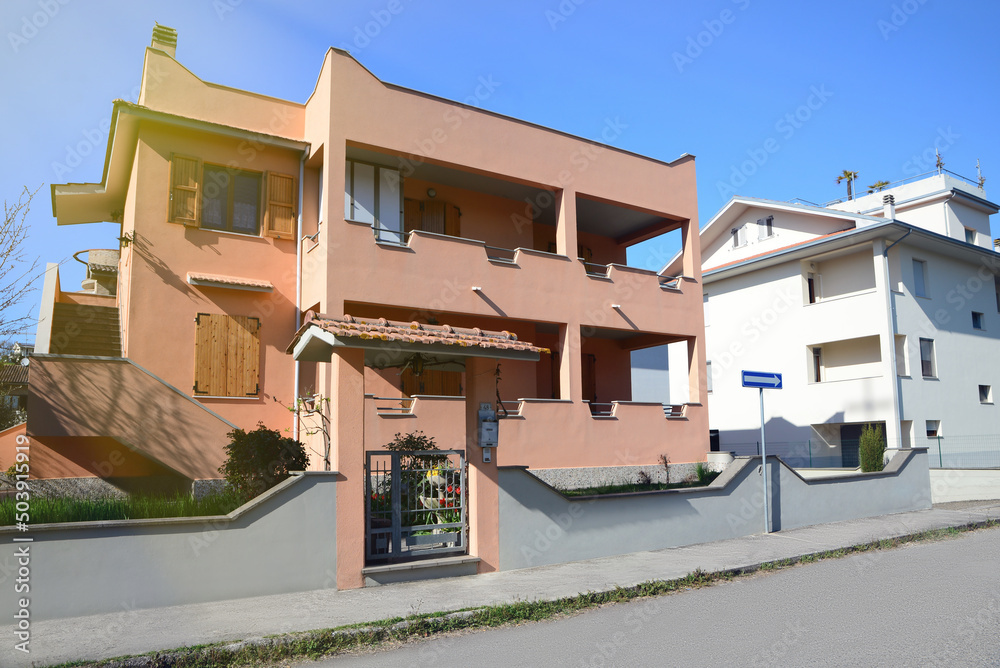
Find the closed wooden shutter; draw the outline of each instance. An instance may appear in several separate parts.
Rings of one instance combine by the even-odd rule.
[[[171,183],[168,221],[194,227],[199,225],[200,196],[201,164],[196,158],[174,155],[171,158]]]
[[[432,369],[424,369],[420,376],[415,376],[410,369],[406,369],[401,375],[401,381],[402,391],[405,396],[409,397],[419,394],[437,396],[462,396],[462,373],[455,371],[444,371]]]
[[[260,350],[259,333],[260,319],[244,316],[230,316],[223,314],[201,314],[196,317],[195,358],[195,373],[194,394],[205,396],[257,396],[259,392],[259,370]]]
[[[296,208],[297,194],[296,181],[294,177],[277,173],[267,172],[266,209],[266,234],[275,238],[290,239],[294,238],[296,226]]]
[[[422,230],[440,234],[445,234],[445,217],[446,203],[435,200],[428,200],[423,202]]]
[[[461,236],[460,231],[460,212],[457,206],[449,204],[445,205],[445,226],[444,233],[448,235],[457,237]]]
[[[406,198],[404,201],[404,232],[408,233],[413,231],[422,229],[422,203],[414,199]]]

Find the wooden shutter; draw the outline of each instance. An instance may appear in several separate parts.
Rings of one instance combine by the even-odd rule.
[[[445,215],[446,203],[436,200],[428,200],[423,202],[422,229],[425,231],[441,234],[445,234],[446,229],[445,224]]]
[[[446,204],[445,209],[445,225],[444,233],[448,235],[457,237],[461,236],[460,231],[460,210],[455,206],[450,204]]]
[[[266,176],[267,185],[266,192],[266,218],[265,231],[268,236],[284,239],[294,239],[296,226],[296,210],[297,194],[296,179],[291,176],[272,172],[268,172]]]
[[[422,206],[420,201],[406,197],[404,200],[404,232],[408,233],[417,230],[422,229]]]
[[[194,158],[177,155],[171,155],[171,188],[170,186],[168,221],[194,227],[199,225],[201,166],[200,161]]]
[[[195,366],[194,394],[202,396],[257,396],[259,392],[259,365],[260,355],[259,334],[260,322],[257,318],[200,313],[196,319]]]

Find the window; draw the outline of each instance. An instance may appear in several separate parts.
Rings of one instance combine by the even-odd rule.
[[[807,274],[807,281],[808,303],[813,304],[817,302],[819,293],[818,288],[819,277],[815,274],[811,272]]]
[[[758,230],[758,240],[763,240],[773,236],[773,216],[767,216],[769,217],[757,220]]]
[[[704,325],[709,327],[710,323],[710,309],[709,294],[703,294]]]
[[[976,230],[972,228],[965,228],[965,238],[966,242],[972,244],[976,244],[977,236]]]
[[[932,378],[936,377],[936,371],[934,357],[934,341],[930,339],[920,338],[919,342],[922,376],[928,378]]]
[[[399,170],[376,165],[347,160],[345,174],[345,219],[372,225],[377,240],[400,243],[404,241],[403,237],[402,216],[403,203],[402,180]]]
[[[817,383],[822,381],[822,348],[818,347],[814,347],[812,350],[812,381]]]
[[[984,330],[984,314],[980,312],[972,312],[972,320],[973,328],[977,330]]]
[[[737,228],[733,228],[731,232],[733,243],[733,248],[737,248],[746,245],[746,226],[742,226]]]
[[[928,296],[926,288],[926,262],[921,260],[913,259],[914,287],[914,295],[918,297],[926,297]]]
[[[298,193],[295,177],[273,172],[254,172],[216,165],[205,165],[196,158],[175,155],[171,156],[171,170],[168,221],[191,227],[259,236],[263,212],[264,230],[268,236],[285,239],[294,239],[296,224],[296,208]]]
[[[259,396],[260,319],[251,317],[200,313],[196,316],[195,353],[195,370],[194,395],[199,396],[241,397]]]
[[[260,175],[206,164],[203,171],[204,179],[204,186],[201,202],[201,228],[220,230],[255,235],[259,234],[260,214],[260,192],[261,188]]]
[[[938,438],[940,431],[940,420],[926,420],[926,434],[928,438]]]
[[[707,392],[712,393],[713,389],[712,362],[710,360],[706,362],[707,366]]]
[[[985,404],[993,404],[992,394],[992,390],[990,385],[978,385],[979,393],[980,403]]]

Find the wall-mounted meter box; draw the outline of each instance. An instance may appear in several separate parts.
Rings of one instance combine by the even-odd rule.
[[[490,404],[486,403],[482,403],[478,412],[479,428],[479,446],[483,448],[492,448],[497,446],[498,442],[498,424],[495,412]]]

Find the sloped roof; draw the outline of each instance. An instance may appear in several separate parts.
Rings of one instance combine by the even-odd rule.
[[[517,335],[507,331],[493,331],[476,328],[460,328],[447,325],[432,325],[416,322],[389,321],[383,318],[358,318],[348,315],[338,317],[307,312],[304,324],[298,331],[285,351],[299,359],[315,361],[328,361],[336,347],[366,349],[366,364],[380,368],[403,365],[412,354],[419,354],[443,361],[477,357],[537,361],[541,353],[551,353],[549,349],[518,340]]]
[[[4,364],[0,366],[0,385],[5,385],[28,384],[28,367],[17,364]]]

